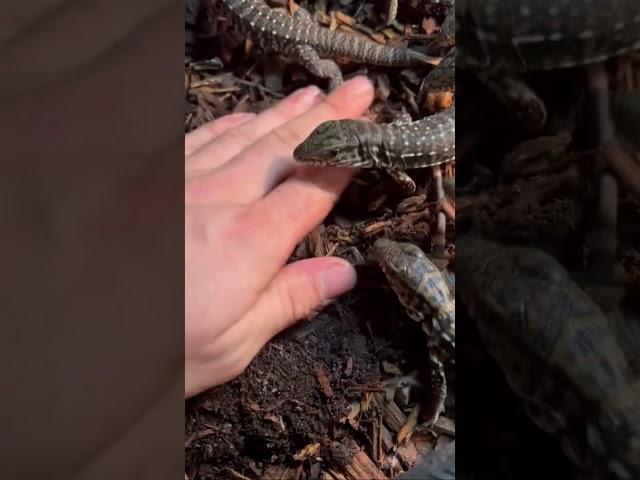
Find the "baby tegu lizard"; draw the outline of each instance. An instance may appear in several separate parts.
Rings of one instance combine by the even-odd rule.
[[[382,45],[370,40],[321,27],[314,22],[309,12],[300,7],[293,17],[281,11],[273,10],[262,0],[220,0],[222,4],[238,22],[241,30],[250,35],[262,49],[268,52],[273,51],[291,58],[308,69],[313,74],[330,80],[331,90],[342,82],[342,73],[337,64],[328,58],[346,57],[361,63],[383,66],[392,66],[404,67],[437,64],[439,60],[409,49]]]
[[[629,480],[640,478],[640,397],[634,389],[634,380],[626,357],[609,326],[608,320],[596,303],[580,289],[561,264],[545,252],[530,247],[498,244],[475,234],[463,234],[456,237],[456,264],[458,276],[458,288],[490,352],[503,371],[511,387],[522,400],[531,419],[543,430],[560,438],[565,452],[575,464],[590,474],[589,478]]]
[[[447,387],[443,361],[444,355],[451,355],[455,349],[455,300],[438,268],[431,262],[420,248],[410,243],[398,242],[383,238],[376,241],[373,247],[373,253],[390,284],[409,316],[419,324],[426,335],[429,352],[429,371],[432,391],[430,393],[435,405],[434,412],[426,422],[433,425],[443,410],[447,392]]]
[[[294,151],[294,157],[297,161],[318,166],[333,166],[363,168],[377,168],[385,170],[410,192],[415,191],[415,183],[403,170],[408,169],[426,168],[455,160],[455,106],[415,122],[398,121],[388,124],[378,124],[361,120],[341,120],[325,122],[315,129]]]

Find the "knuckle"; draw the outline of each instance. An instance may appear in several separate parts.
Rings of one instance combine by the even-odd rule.
[[[220,138],[221,142],[225,142],[231,144],[241,145],[242,147],[246,147],[255,141],[251,134],[243,127],[236,127],[228,129]]]
[[[269,224],[269,219],[267,215],[257,214],[253,208],[242,208],[235,213],[229,223],[227,232],[228,238],[232,238],[244,244],[250,244],[256,241],[258,234],[266,230]]]
[[[282,311],[283,318],[286,324],[292,321],[297,320],[309,314],[319,301],[320,292],[318,286],[307,277],[288,280],[279,290],[279,300]]]
[[[338,119],[344,116],[344,113],[340,113],[344,111],[344,104],[341,105],[337,103],[338,100],[334,96],[330,96],[317,108],[321,109],[322,115],[326,120]]]
[[[275,128],[272,132],[273,137],[279,142],[289,149],[293,150],[298,144],[302,142],[303,136],[294,125],[288,124],[283,126]]]

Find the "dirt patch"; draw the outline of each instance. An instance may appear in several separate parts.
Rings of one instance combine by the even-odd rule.
[[[199,478],[227,478],[230,468],[250,478],[264,478],[272,466],[285,471],[302,465],[308,478],[314,478],[311,472],[316,463],[340,466],[341,461],[336,442],[347,448],[372,448],[370,423],[376,415],[360,413],[353,416],[354,404],[358,410],[364,393],[385,392],[384,382],[396,376],[384,372],[383,364],[393,365],[406,374],[424,365],[425,347],[418,328],[397,315],[397,304],[390,294],[380,291],[373,295],[364,288],[326,309],[311,320],[304,321],[267,345],[251,364],[243,375],[188,402],[186,426],[187,464],[198,471]],[[316,442],[320,444],[310,459],[302,463],[293,459],[297,452]],[[417,344],[410,340],[418,338]]]

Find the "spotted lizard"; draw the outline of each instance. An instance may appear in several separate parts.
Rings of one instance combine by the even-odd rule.
[[[338,66],[331,58],[345,57],[364,64],[395,67],[422,66],[429,64],[437,64],[439,60],[411,49],[387,46],[352,35],[322,27],[314,23],[309,12],[300,7],[292,17],[281,11],[271,9],[263,0],[218,0],[239,24],[240,28],[252,37],[263,50],[276,52],[292,58],[318,77],[329,79],[331,90],[342,82],[342,72]]]
[[[524,400],[527,413],[540,428],[559,437],[565,452],[590,478],[628,480],[640,478],[640,395],[626,357],[609,326],[609,321],[598,306],[571,278],[568,273],[553,257],[535,248],[503,245],[487,240],[476,234],[463,234],[456,237],[458,289],[489,350],[503,371],[512,389]]]
[[[442,274],[418,246],[410,243],[398,242],[384,238],[376,240],[373,249],[373,253],[391,286],[410,318],[419,323],[427,338],[429,353],[430,394],[433,412],[427,420],[427,426],[435,423],[443,410],[447,392],[447,386],[444,365],[445,358],[451,358],[455,349],[455,300]]]
[[[611,57],[640,49],[640,2],[629,0],[524,1],[512,2],[497,0],[478,1],[472,0],[458,0],[456,8],[457,63],[460,68],[474,70],[500,101],[511,107],[513,111],[535,128],[542,126],[546,120],[547,113],[543,101],[518,77],[521,73],[575,67],[601,62]]]
[[[294,151],[294,158],[302,163],[324,166],[339,166],[383,169],[405,186],[408,191],[415,191],[415,183],[403,170],[408,169],[424,168],[455,160],[455,107],[453,107],[415,122],[397,122],[389,124],[379,124],[358,120],[342,120],[325,122],[315,129]]]
[[[359,120],[349,120],[329,121],[320,125],[294,150],[294,159],[303,163],[322,166],[334,166],[385,170],[409,193],[414,192],[416,188],[414,181],[404,171],[408,169],[426,168],[455,160],[455,106],[413,122],[406,114],[390,124],[376,124]],[[426,77],[427,85],[435,89],[447,88],[452,90],[455,85],[455,49],[450,49],[446,56]],[[454,33],[450,27],[444,34],[451,37]],[[450,14],[447,18],[453,18]]]

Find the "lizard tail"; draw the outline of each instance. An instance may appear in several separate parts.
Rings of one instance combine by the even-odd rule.
[[[330,32],[325,29],[321,35],[327,37],[335,35],[334,39],[335,51],[338,55],[350,58],[357,62],[381,66],[402,67],[430,65],[436,65],[442,60],[438,57],[432,57],[416,51],[406,48],[393,47],[382,45],[355,35],[346,34],[341,32]],[[320,47],[333,43],[327,38]]]
[[[397,67],[423,66],[428,64],[432,65],[436,65],[440,62],[440,58],[428,56],[417,51],[407,48],[391,47],[382,45],[372,42],[366,42],[371,44],[369,48],[364,50],[369,54],[361,60],[365,63],[370,63],[375,65]]]

